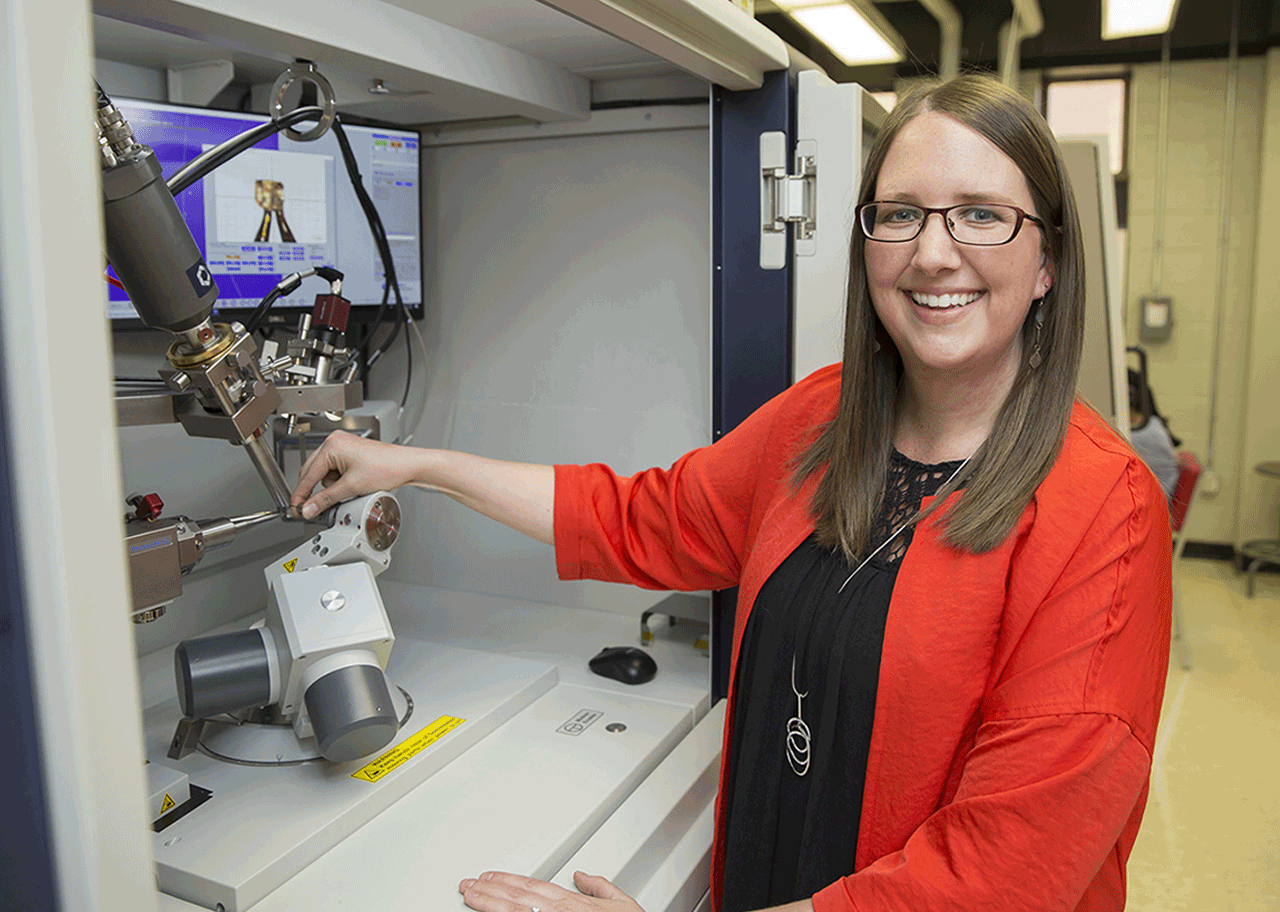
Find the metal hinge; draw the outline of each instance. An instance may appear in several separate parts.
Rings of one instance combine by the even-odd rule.
[[[762,269],[781,269],[785,264],[787,225],[795,225],[795,251],[797,256],[813,256],[815,248],[817,198],[817,143],[813,140],[797,141],[794,157],[794,174],[787,173],[786,136],[783,132],[761,133],[759,143],[761,170],[761,211],[762,217],[760,265]]]

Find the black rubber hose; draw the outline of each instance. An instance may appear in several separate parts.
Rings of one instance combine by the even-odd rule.
[[[251,334],[258,329],[270,308],[283,294],[279,286],[276,286],[261,300],[245,324],[246,332]]]
[[[325,112],[321,107],[300,107],[276,120],[271,120],[229,139],[198,156],[168,178],[166,182],[171,194],[176,195],[227,161],[266,138],[298,122],[309,120],[319,120]]]
[[[365,214],[383,263],[386,285],[383,304],[379,309],[371,335],[375,332],[385,317],[389,295],[393,294],[395,298],[395,310],[399,313],[393,322],[391,333],[373,354],[364,359],[366,376],[373,363],[385,353],[398,336],[401,317],[408,318],[408,312],[403,302],[387,237],[379,215],[363,184],[353,152],[339,120],[335,119],[334,128],[347,170],[359,202]]]

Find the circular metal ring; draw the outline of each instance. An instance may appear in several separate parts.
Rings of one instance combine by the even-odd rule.
[[[396,540],[401,524],[401,512],[397,500],[389,495],[377,499],[368,511],[365,527],[366,535],[374,550],[380,552],[389,549]]]
[[[318,106],[322,107],[324,112],[316,126],[304,132],[300,132],[290,127],[285,127],[282,132],[290,139],[299,142],[309,141],[318,138],[328,131],[335,117],[336,105],[332,86],[326,78],[316,70],[313,63],[299,63],[285,69],[273,85],[271,105],[272,119],[277,122],[286,114],[283,107],[284,95],[294,82],[300,80],[310,82],[316,86],[318,94]]]
[[[177,368],[184,368],[198,366],[211,362],[222,356],[237,341],[238,335],[226,324],[216,323],[212,325],[216,335],[215,341],[200,351],[191,352],[185,339],[174,340],[167,353],[168,360]]]

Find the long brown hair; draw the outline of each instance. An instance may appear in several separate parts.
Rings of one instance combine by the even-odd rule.
[[[932,507],[914,517],[919,522],[962,483],[965,491],[943,517],[944,540],[953,547],[977,553],[997,547],[1009,534],[1054,462],[1065,438],[1075,395],[1085,316],[1083,248],[1077,210],[1060,152],[1047,124],[1031,104],[1013,90],[985,75],[963,75],[943,83],[920,86],[894,107],[870,151],[862,181],[858,204],[872,201],[880,170],[892,143],[904,125],[926,110],[945,114],[981,134],[1013,160],[1025,178],[1038,216],[1046,221],[1042,245],[1055,279],[1043,302],[1044,321],[1039,342],[1041,364],[1033,369],[1029,364],[1035,307],[1030,309],[1022,330],[1023,361],[990,433],[960,474],[940,491]],[[895,348],[874,311],[866,277],[865,240],[855,223],[851,244],[841,388],[836,414],[798,458],[794,478],[797,487],[815,473],[822,473],[811,504],[818,540],[827,547],[840,547],[851,561],[865,554],[883,494],[898,416],[898,391],[902,368]]]

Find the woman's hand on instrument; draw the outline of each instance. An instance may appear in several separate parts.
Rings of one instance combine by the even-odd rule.
[[[310,457],[300,473],[300,478],[291,498],[291,505],[307,518],[311,518],[333,505],[378,490],[391,490],[413,481],[417,458],[421,451],[334,431]]]
[[[458,888],[468,906],[480,912],[592,912],[644,912],[637,903],[605,878],[577,872],[572,877],[579,892],[574,892],[550,883],[519,875],[497,872],[487,872],[474,879],[463,879]]]
[[[554,470],[552,466],[509,462],[453,451],[399,446],[334,431],[307,461],[291,499],[291,506],[308,520],[335,504],[379,490],[391,490],[409,484],[446,494],[465,506],[547,544],[554,543]]]

